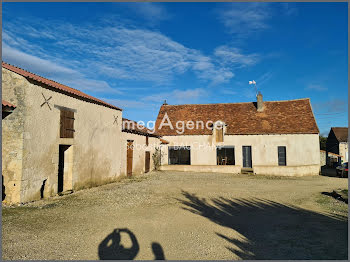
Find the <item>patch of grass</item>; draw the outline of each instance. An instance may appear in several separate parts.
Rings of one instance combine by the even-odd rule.
[[[347,216],[348,212],[348,206],[346,203],[333,198],[332,196],[325,195],[320,193],[320,194],[315,197],[315,202],[319,205],[324,209],[330,213],[337,214],[345,216]]]

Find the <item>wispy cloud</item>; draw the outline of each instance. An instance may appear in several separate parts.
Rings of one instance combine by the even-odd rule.
[[[169,19],[171,16],[166,9],[161,3],[145,2],[141,2],[143,3],[137,2],[139,3],[127,3],[127,5],[131,11],[135,12],[138,15],[153,23],[159,22],[160,21]]]
[[[216,48],[214,52],[215,56],[217,56],[223,64],[227,66],[238,67],[250,66],[254,65],[258,62],[259,58],[259,54],[249,54],[247,55],[243,54],[241,50],[237,48],[225,46],[221,46]]]
[[[310,84],[304,89],[308,90],[317,91],[327,91],[328,89],[328,88],[323,86],[319,84]]]
[[[179,102],[184,103],[188,101],[193,101],[199,98],[207,95],[207,93],[204,89],[200,88],[195,88],[197,89],[193,89],[181,90],[177,89],[169,92],[165,92],[158,94],[151,95],[144,98],[143,99],[144,101],[148,101],[157,102],[159,103],[165,100],[166,100],[172,104],[175,104]]]
[[[271,12],[269,3],[231,3],[225,7],[227,8],[221,10],[219,13],[219,18],[229,31],[231,33],[243,35],[247,35],[256,31],[268,28],[269,27],[268,22]]]
[[[127,109],[143,109],[143,110],[152,106],[152,104],[151,103],[147,103],[140,101],[131,100],[127,99],[113,99],[102,97],[100,99],[116,106]]]
[[[78,89],[86,91],[100,92],[117,93],[122,93],[115,89],[111,88],[107,82],[88,78],[78,71],[55,63],[49,60],[44,59],[25,53],[9,46],[5,43],[3,43],[2,48],[3,60],[26,69],[43,76],[54,79],[54,80]]]
[[[244,37],[250,36],[254,33],[260,32],[267,29],[271,27],[270,22],[271,18],[275,16],[280,16],[287,17],[297,15],[298,11],[293,3],[279,3],[257,2],[247,2],[243,3],[231,3],[222,8],[217,12],[219,20],[222,22],[227,29],[229,33],[234,34],[239,37]]]
[[[68,68],[83,75],[92,75],[101,78],[105,77],[116,80],[124,80],[147,81],[160,85],[168,85],[175,76],[188,72],[194,73],[199,79],[214,85],[228,82],[234,75],[234,67],[253,66],[258,60],[258,54],[244,54],[241,50],[222,46],[216,49],[213,54],[207,55],[198,50],[187,47],[171,39],[160,32],[137,28],[129,28],[123,24],[114,25],[108,24],[92,25],[82,24],[78,26],[73,24],[48,22],[32,21],[27,23],[26,30],[15,24],[5,24],[6,37],[3,42],[8,48],[3,50],[5,58],[20,66],[27,65],[29,60],[23,53],[56,64],[64,65]],[[36,69],[40,72],[51,69],[38,61]],[[26,41],[32,46],[31,50],[23,50],[22,45],[18,41]],[[102,91],[108,87],[105,82],[101,87]],[[96,81],[89,86],[95,87]],[[5,54],[11,50],[12,54]]]
[[[315,102],[313,103],[313,107],[317,113],[331,114],[336,113],[347,113],[348,111],[348,101],[343,99],[336,98],[332,98],[330,99],[325,101],[319,102]]]

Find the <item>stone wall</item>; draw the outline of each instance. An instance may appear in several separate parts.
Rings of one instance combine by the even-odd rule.
[[[2,121],[2,171],[4,190],[3,195],[5,195],[4,203],[11,203],[20,202],[20,193],[22,174],[23,145],[24,133],[25,109],[25,96],[26,92],[25,85],[26,80],[22,77],[7,70],[3,69],[2,72],[2,98],[16,106],[12,113],[5,117]]]
[[[71,96],[54,91],[46,86],[28,80],[23,77],[3,68],[3,98],[17,106],[13,113],[3,120],[4,129],[2,134],[5,141],[3,145],[3,171],[7,192],[16,195],[8,198],[8,202],[25,202],[40,199],[42,190],[45,198],[57,194],[59,150],[59,145],[70,145],[69,150],[65,154],[65,178],[66,190],[71,189],[77,190],[107,183],[117,180],[120,175],[121,163],[121,130],[122,112],[75,98]],[[73,139],[60,138],[60,106],[74,110],[74,127],[75,131]],[[16,183],[17,191],[11,190],[9,182],[15,180],[21,181],[20,185]],[[52,97],[49,101],[50,108],[44,101],[43,95],[46,99]],[[16,149],[10,144],[17,144]],[[113,122],[117,116],[117,123]]]

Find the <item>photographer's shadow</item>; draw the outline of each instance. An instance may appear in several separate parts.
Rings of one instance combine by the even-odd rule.
[[[110,234],[99,244],[98,251],[99,258],[102,260],[133,260],[139,252],[139,244],[134,234],[128,229],[116,229]],[[121,243],[121,232],[128,234],[133,245],[129,248],[125,248]]]

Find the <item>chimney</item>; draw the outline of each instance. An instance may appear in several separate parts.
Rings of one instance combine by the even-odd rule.
[[[263,110],[263,97],[261,93],[260,94],[260,90],[257,95],[257,110],[258,112],[262,112]]]

